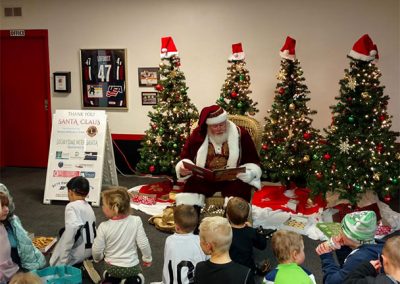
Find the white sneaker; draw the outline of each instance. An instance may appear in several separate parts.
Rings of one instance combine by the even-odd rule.
[[[85,269],[92,281],[97,284],[101,282],[101,278],[99,274],[95,268],[94,269],[93,263],[91,260],[85,259],[83,263]]]

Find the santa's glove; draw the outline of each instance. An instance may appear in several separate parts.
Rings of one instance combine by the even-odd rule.
[[[250,170],[248,169],[247,168],[245,173],[241,173],[237,174],[237,178],[241,180],[245,183],[249,183],[255,178],[255,174]]]

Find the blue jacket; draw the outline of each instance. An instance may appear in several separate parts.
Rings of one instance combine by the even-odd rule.
[[[346,279],[350,272],[357,268],[362,262],[378,259],[381,252],[383,248],[384,243],[379,243],[375,244],[365,244],[354,250],[349,254],[344,263],[342,268],[337,264],[333,256],[333,252],[320,255],[321,263],[322,261],[323,279],[324,284],[341,284]]]
[[[19,218],[15,215],[8,218],[8,222],[10,223],[13,234],[16,240],[18,254],[20,258],[22,268],[28,270],[40,269],[46,265],[46,261],[44,256],[33,244],[27,233],[22,226]]]

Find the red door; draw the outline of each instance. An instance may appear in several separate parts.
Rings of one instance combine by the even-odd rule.
[[[51,118],[50,97],[50,85],[48,39],[48,30],[26,30],[19,33],[7,30],[0,30],[0,108],[1,112],[0,147],[0,166],[39,167],[46,167],[47,163],[50,137]]]

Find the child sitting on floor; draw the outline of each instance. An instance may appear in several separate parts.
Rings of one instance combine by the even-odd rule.
[[[137,281],[133,283],[144,283],[144,279],[138,257],[137,247],[141,249],[143,264],[146,267],[151,266],[152,256],[150,245],[142,224],[140,217],[131,215],[130,198],[126,188],[122,187],[113,187],[102,192],[102,209],[104,214],[109,220],[101,223],[97,230],[97,234],[92,247],[93,258],[95,262],[99,262],[104,258],[105,273],[104,274],[105,282],[118,283],[125,278],[128,281]]]
[[[250,268],[234,262],[231,259],[229,255],[229,250],[232,240],[232,229],[227,219],[219,216],[214,217],[207,217],[203,219],[199,227],[200,233],[200,245],[205,254],[212,256],[209,260],[200,262],[196,265],[195,272],[195,279],[194,283],[199,284],[224,283],[235,284],[254,284],[254,276]]]
[[[264,275],[266,274],[270,267],[269,261],[265,259],[263,268],[256,268],[253,253],[253,247],[262,250],[266,248],[267,244],[266,237],[256,231],[257,230],[248,225],[247,221],[250,213],[250,205],[243,199],[239,197],[233,197],[227,202],[226,215],[231,225],[233,233],[232,243],[229,252],[231,259],[235,262],[246,266],[252,269],[253,273]]]
[[[305,260],[304,245],[303,239],[301,235],[295,232],[283,230],[279,230],[272,235],[272,249],[278,261],[278,266],[266,275],[264,283],[268,284],[277,283],[288,284],[292,283],[301,284],[309,284],[316,283],[314,275],[310,272],[300,266]]]
[[[346,279],[350,272],[357,268],[360,263],[367,261],[378,259],[380,254],[381,254],[384,243],[376,242],[374,238],[377,226],[377,219],[374,211],[360,211],[346,214],[341,223],[341,233],[333,238],[337,248],[328,242],[321,243],[316,249],[317,254],[320,256],[323,274],[323,279],[325,284],[340,284]],[[342,266],[337,265],[332,252],[340,248],[342,246],[348,246],[352,250],[345,260]]]
[[[400,284],[400,236],[395,236],[388,239],[385,244],[383,248],[381,258],[382,258],[382,262],[378,259],[365,262],[356,269],[351,272],[350,273],[344,284],[396,284]],[[384,273],[379,273],[383,265]]]
[[[20,219],[14,214],[15,207],[11,196],[7,188],[2,184],[0,184],[0,248],[0,283],[7,283],[11,278],[15,274],[19,271],[26,271],[43,268],[46,264],[46,261],[44,256],[33,244],[27,233],[22,226]]]
[[[198,262],[206,260],[207,258],[200,246],[200,239],[198,235],[194,235],[193,232],[198,223],[198,214],[193,206],[181,204],[175,207],[174,212],[175,233],[167,238],[165,243],[164,254],[163,277],[163,283],[175,284],[179,283],[186,284],[193,283],[194,273],[194,268]]]
[[[50,259],[50,266],[63,265],[73,265],[79,268],[81,267],[84,260],[91,257],[92,242],[96,233],[96,218],[93,210],[90,204],[85,199],[89,193],[90,187],[89,182],[85,177],[77,176],[69,180],[66,186],[67,187],[69,203],[65,206],[65,227],[60,230],[60,239],[56,245]]]

